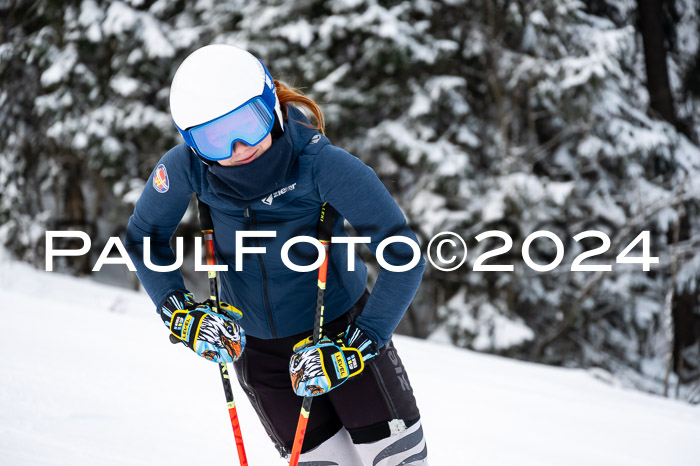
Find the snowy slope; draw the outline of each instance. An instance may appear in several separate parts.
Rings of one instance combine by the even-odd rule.
[[[167,341],[166,332],[145,295],[53,273],[40,272],[20,263],[0,263],[0,286],[2,294],[0,353],[0,466],[69,465],[152,465],[237,464],[235,449],[216,366]],[[607,386],[586,373],[523,363],[398,336],[395,340],[410,374],[422,411],[432,465],[616,465],[649,465],[692,466],[700,462],[700,409],[656,397]],[[282,464],[237,383],[233,386],[251,466]]]

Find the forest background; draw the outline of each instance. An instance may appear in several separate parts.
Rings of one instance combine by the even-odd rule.
[[[302,89],[323,106],[329,139],[372,166],[404,211],[424,247],[438,231],[455,231],[467,241],[468,261],[456,271],[443,272],[429,265],[417,296],[398,332],[486,352],[553,365],[588,368],[608,381],[700,404],[700,20],[700,0],[445,0],[389,1],[369,0],[261,2],[211,0],[51,1],[0,1],[0,244],[15,258],[44,269],[46,230],[82,230],[93,238],[89,255],[57,261],[59,271],[87,276],[110,236],[122,236],[135,202],[160,156],[180,140],[168,112],[169,84],[179,63],[193,50],[209,43],[230,43],[246,48],[265,62],[274,77]],[[552,231],[563,241],[563,262],[551,272],[537,272],[523,262],[521,247],[528,235],[539,230]],[[601,246],[601,239],[572,239],[587,229],[603,232],[612,240],[608,250],[585,263],[610,264],[612,271],[571,272],[571,264],[580,253]],[[513,247],[487,264],[514,264],[513,272],[475,272],[476,257],[503,245],[501,238],[474,239],[489,230],[502,230],[512,237]],[[660,259],[645,272],[639,264],[618,264],[615,257],[643,231],[648,231],[649,254]],[[537,239],[529,248],[537,263],[549,263],[557,256],[551,240]],[[95,278],[134,287],[136,278],[123,267]],[[195,211],[190,208],[177,235],[193,236],[198,229]],[[628,255],[641,257],[643,240]],[[188,282],[199,280],[184,269]]]

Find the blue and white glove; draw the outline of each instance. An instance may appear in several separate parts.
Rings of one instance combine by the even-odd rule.
[[[176,291],[163,302],[160,312],[161,317],[175,339],[180,341],[199,355],[211,361],[222,363],[231,363],[238,359],[242,353],[245,345],[245,333],[236,320],[240,319],[242,315],[241,311],[227,303],[219,302],[220,313],[215,313],[208,302],[196,303],[192,294],[185,291]]]
[[[353,322],[349,325],[344,334],[339,335],[339,339],[343,344],[344,346],[356,348],[360,351],[363,361],[365,362],[370,360],[378,355],[378,345],[372,340]]]
[[[316,345],[300,347],[290,359],[289,370],[293,389],[298,396],[316,396],[321,395],[341,385],[350,377],[362,371],[362,359],[359,351],[354,348],[342,348],[327,338],[323,338]]]
[[[346,331],[337,336],[335,342],[327,337],[322,338],[317,344],[313,345],[311,337],[297,343],[294,348],[295,353],[290,359],[289,371],[293,389],[298,396],[317,396],[325,393],[339,386],[352,377],[362,372],[367,361],[378,355],[377,345],[358,327],[353,322]]]

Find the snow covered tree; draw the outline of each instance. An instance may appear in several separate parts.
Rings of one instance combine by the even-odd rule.
[[[670,284],[671,231],[673,224],[693,217],[678,217],[678,204],[691,211],[698,210],[695,178],[700,162],[699,150],[672,126],[647,116],[642,53],[632,21],[619,24],[593,13],[579,1],[516,1],[394,2],[275,3],[259,14],[256,6],[243,6],[241,28],[219,39],[244,44],[263,57],[273,71],[308,87],[312,96],[327,104],[330,137],[373,165],[389,189],[395,193],[425,242],[440,230],[457,231],[467,239],[471,252],[469,264],[456,272],[428,271],[412,320],[419,329],[441,321],[444,332],[458,345],[553,363],[603,367],[618,372],[630,369],[661,379],[659,364],[665,354],[661,329],[665,291]],[[643,272],[639,266],[615,265],[611,273],[568,272],[575,257],[600,245],[599,240],[573,241],[573,235],[591,229],[607,233],[613,245],[597,261],[609,264],[640,232],[650,229],[651,251],[663,261],[655,271]],[[520,248],[530,232],[543,229],[555,232],[564,243],[565,257],[554,272],[537,273],[522,263]],[[476,243],[473,236],[490,229],[508,231],[515,245],[492,263],[515,264],[513,273],[468,272],[478,254],[501,244],[497,241]],[[689,222],[688,236],[683,239],[681,286],[697,286],[697,257],[691,246],[698,236],[698,223]],[[545,239],[532,245],[533,258],[542,264],[556,257]]]
[[[3,193],[0,216],[3,226],[1,238],[18,256],[37,264],[43,264],[43,238],[45,229],[75,229],[87,231],[96,242],[92,259],[88,255],[82,262],[73,260],[63,266],[86,272],[107,237],[120,234],[149,173],[164,150],[179,142],[170,118],[167,100],[170,81],[178,62],[199,44],[210,40],[209,29],[200,27],[213,12],[207,5],[190,6],[174,1],[97,1],[91,0],[60,2],[40,0],[2,4],[3,36],[0,48],[1,113],[0,132],[7,142],[0,153],[2,172],[0,183]]]
[[[444,0],[440,1],[320,0],[247,2],[242,0],[37,1],[0,4],[2,31],[0,50],[0,133],[6,142],[0,150],[0,240],[20,258],[41,264],[45,229],[89,229],[101,241],[123,230],[134,202],[158,157],[179,140],[168,113],[169,84],[177,64],[192,50],[212,42],[236,43],[260,57],[275,77],[302,88],[325,108],[329,138],[372,166],[406,213],[424,246],[439,231],[454,231],[464,238],[469,249],[468,261],[456,271],[442,272],[429,265],[418,296],[402,328],[405,332],[449,340],[459,346],[555,364],[604,368],[647,390],[661,391],[667,343],[663,312],[668,289],[673,287],[674,355],[686,365],[675,369],[686,385],[700,375],[700,309],[697,294],[700,277],[700,165],[698,105],[698,3],[694,0],[676,0],[669,55],[669,77],[678,119],[686,128],[684,136],[672,124],[650,117],[642,41],[637,28],[637,2],[600,0]],[[550,230],[563,242],[563,261],[551,272],[537,272],[523,262],[521,249],[528,235],[538,230]],[[610,272],[571,272],[571,265],[579,254],[602,245],[600,238],[572,239],[586,229],[607,233],[612,243],[605,252],[583,262],[613,265]],[[615,264],[616,256],[644,230],[649,230],[650,255],[661,258],[647,273],[639,264]],[[477,234],[496,229],[511,235],[512,247],[484,264],[513,265],[513,272],[481,272],[472,270],[479,255],[504,244],[498,237],[476,241]],[[530,244],[531,260],[543,265],[557,257],[551,240],[540,238]],[[72,260],[65,267],[88,269]],[[641,255],[641,242],[630,255]]]

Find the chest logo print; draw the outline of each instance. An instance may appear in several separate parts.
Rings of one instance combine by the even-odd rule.
[[[295,189],[297,183],[294,183],[290,185],[277,191],[272,193],[261,200],[261,202],[262,202],[267,205],[271,205],[274,199],[286,193]]]

